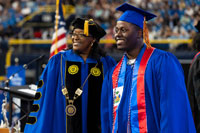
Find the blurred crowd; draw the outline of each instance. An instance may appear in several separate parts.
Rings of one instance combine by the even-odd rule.
[[[194,34],[195,30],[193,26],[194,25],[194,21],[200,20],[200,1],[196,0],[142,0],[128,0],[125,2],[128,2],[136,6],[152,12],[158,16],[153,21],[149,22],[150,38],[151,39],[169,39],[167,38],[174,39],[187,39],[191,38]],[[98,19],[101,24],[104,28],[108,30],[108,33],[111,33],[116,19],[119,17],[120,13],[115,11],[115,8],[119,5],[124,2],[124,0],[117,0],[113,1],[113,0],[90,1],[85,2],[87,1],[81,0],[83,1],[79,1],[76,7],[77,14],[81,16],[86,15],[88,15],[97,19]]]
[[[55,3],[54,0],[0,0],[0,37],[1,37],[0,40],[3,37],[11,37],[16,36],[13,34],[19,33],[22,27],[17,27],[17,24],[25,18],[25,17],[38,10],[39,6],[45,6],[43,5],[53,4]]]
[[[131,4],[144,9],[153,12],[158,17],[148,23],[150,34],[150,39],[188,39],[192,38],[195,33],[195,29],[193,26],[196,20],[200,20],[200,0],[74,0],[66,1],[68,0],[63,0],[64,4],[73,4],[76,10],[75,17],[86,17],[93,18],[98,21],[101,25],[106,30],[108,34],[105,38],[108,39],[112,38],[113,32],[113,28],[115,24],[116,19],[119,17],[120,13],[115,11],[115,8],[119,5],[124,2],[128,2]],[[21,31],[21,27],[16,27],[16,24],[24,19],[28,15],[38,10],[39,6],[49,5],[55,4],[56,0],[0,0],[0,37],[4,36],[15,37],[17,32]],[[49,29],[37,29],[33,31],[32,38],[51,39],[53,31],[53,27]]]

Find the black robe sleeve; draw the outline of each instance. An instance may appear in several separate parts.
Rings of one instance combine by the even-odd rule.
[[[193,114],[195,125],[198,133],[199,131],[200,133],[200,56],[198,56],[198,57],[194,59],[193,64],[192,62],[189,72],[189,74],[187,88],[189,98],[191,107]]]

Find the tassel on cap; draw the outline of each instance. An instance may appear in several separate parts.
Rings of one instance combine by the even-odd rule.
[[[87,37],[89,34],[89,21],[87,20],[85,20],[84,27],[84,33]]]
[[[95,25],[94,21],[92,20],[94,19],[88,19],[90,20],[85,20],[84,27],[84,33],[87,37],[89,34],[89,25]]]
[[[146,18],[144,16],[143,29],[143,36],[144,42],[147,46],[147,48],[151,48],[151,45],[149,39],[149,33],[146,22]]]

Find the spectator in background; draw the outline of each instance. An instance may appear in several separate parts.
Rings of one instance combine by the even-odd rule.
[[[189,98],[192,111],[195,124],[196,128],[198,133],[200,133],[200,20],[195,28],[199,31],[193,39],[193,48],[199,52],[195,55],[195,56],[190,67],[189,72],[187,88]]]
[[[172,32],[175,38],[185,39],[189,39],[189,35],[185,28],[183,26],[182,27],[180,22],[179,21],[178,24],[175,26],[174,27],[172,30]]]
[[[2,76],[6,75],[5,67],[6,61],[6,54],[8,50],[8,44],[7,40],[4,40],[4,38],[0,38],[0,58],[1,56],[0,65],[0,76]]]

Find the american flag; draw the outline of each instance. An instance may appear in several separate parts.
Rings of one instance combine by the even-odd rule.
[[[62,0],[57,0],[56,4],[56,8],[55,23],[55,31],[53,35],[51,48],[50,49],[50,58],[54,55],[58,53],[60,51],[67,48],[67,40],[66,36],[67,30],[66,32],[65,25],[66,25],[64,20],[63,13],[62,4]]]

